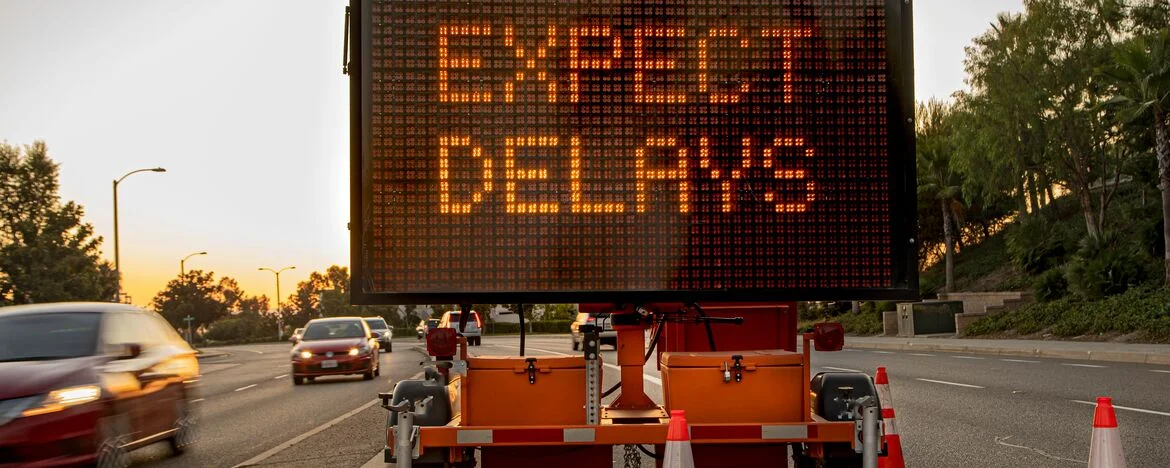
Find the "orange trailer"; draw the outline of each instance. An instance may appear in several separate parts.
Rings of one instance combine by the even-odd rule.
[[[877,397],[868,376],[844,373],[820,374],[821,388],[812,388],[810,354],[812,349],[840,350],[840,328],[802,334],[800,350],[777,349],[698,351],[685,350],[676,337],[674,350],[658,341],[668,328],[680,337],[688,326],[706,327],[701,317],[689,318],[684,313],[699,306],[674,304],[642,308],[638,311],[583,305],[582,310],[604,308],[613,314],[618,335],[618,364],[621,368],[620,396],[602,407],[597,337],[588,335],[582,356],[468,356],[466,340],[442,329],[434,330],[427,340],[442,343],[431,348],[444,372],[430,372],[433,387],[443,382],[447,401],[430,400],[416,416],[424,419],[438,402],[449,408],[442,423],[409,429],[412,464],[431,466],[536,467],[541,466],[590,467],[612,465],[613,445],[642,445],[647,453],[660,453],[666,439],[669,410],[686,409],[697,467],[760,466],[762,459],[781,463],[791,456],[798,466],[814,466],[818,459],[830,466],[860,466],[861,430],[855,414],[825,413],[825,399]],[[753,322],[753,312],[767,313],[754,321],[795,314],[795,305],[728,305],[709,306],[703,316],[724,325],[746,327]],[[399,415],[406,410],[402,403],[426,398],[408,387],[381,395],[385,408],[394,409],[387,428],[386,461],[399,461]],[[643,393],[643,368],[648,356],[644,331],[654,329],[649,343],[659,345],[664,405],[658,405]],[[773,329],[745,328],[742,334],[781,336]],[[830,382],[846,382],[853,394],[841,394],[841,386],[825,388],[825,376]],[[691,340],[692,347],[708,347],[708,340]],[[756,336],[746,342],[764,343],[769,338]],[[743,316],[729,317],[730,312],[740,312]]]

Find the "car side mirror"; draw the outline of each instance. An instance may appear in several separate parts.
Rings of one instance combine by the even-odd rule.
[[[134,359],[141,355],[142,351],[142,346],[137,343],[129,343],[121,345],[121,349],[117,357],[119,360],[126,359]]]

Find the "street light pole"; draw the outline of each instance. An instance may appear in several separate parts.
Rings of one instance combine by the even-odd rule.
[[[185,276],[185,261],[190,258],[194,256],[203,255],[207,255],[206,251],[200,252],[190,254],[185,257],[181,259],[180,263],[181,267],[181,276]]]
[[[140,169],[129,172],[117,179],[113,180],[113,202],[114,224],[115,273],[116,275],[116,290],[114,302],[121,302],[122,295],[121,290],[120,253],[118,219],[118,185],[125,179],[131,175],[142,172],[167,172],[164,168],[160,167],[152,168]]]
[[[258,268],[259,271],[268,271],[274,273],[276,282],[276,295],[278,336],[278,339],[283,338],[282,333],[282,326],[280,284],[280,273],[288,270],[292,270],[296,268],[295,266],[289,266],[277,270],[264,267]]]

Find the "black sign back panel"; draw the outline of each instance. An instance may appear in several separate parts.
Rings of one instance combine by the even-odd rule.
[[[355,301],[364,303],[535,302],[846,299],[909,298],[917,288],[913,246],[914,186],[909,9],[900,2],[883,0],[511,1],[393,0],[355,4],[353,218]]]

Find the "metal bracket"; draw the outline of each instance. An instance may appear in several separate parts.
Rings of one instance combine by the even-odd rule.
[[[742,355],[733,355],[732,358],[733,362],[732,369],[734,373],[734,378],[736,383],[742,382],[743,374]]]
[[[601,382],[599,355],[600,340],[598,327],[587,325],[582,327],[584,335],[582,345],[586,367],[585,371],[586,379],[586,423],[592,425],[600,424]]]
[[[525,361],[527,364],[526,372],[527,370],[529,384],[535,384],[537,370],[535,366],[536,358],[527,358]]]
[[[351,11],[350,6],[345,6],[343,37],[343,54],[342,58],[343,66],[343,75],[349,75],[349,47],[350,31]]]

